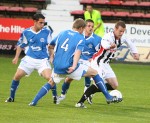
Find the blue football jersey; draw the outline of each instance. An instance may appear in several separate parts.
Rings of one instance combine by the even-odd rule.
[[[47,47],[49,43],[50,45],[51,39],[51,31],[45,28],[44,28],[38,32],[34,32],[31,28],[28,28],[24,30],[21,35],[18,41],[17,45],[18,45],[22,48],[28,47],[27,52],[26,50],[26,55],[36,59],[40,59],[49,58],[49,55]]]
[[[101,41],[102,38],[93,33],[91,36],[87,37],[85,37],[86,41],[85,42],[85,46],[81,56],[81,59],[86,60],[90,59],[91,57],[92,59],[93,54],[97,52],[99,48]]]
[[[50,44],[53,45],[55,45],[54,54],[54,59],[53,63],[54,67],[54,72],[58,74],[67,74],[68,68],[72,66],[73,62],[73,60],[74,54],[76,50],[80,50],[82,52],[84,48],[85,42],[85,40],[83,34],[81,34],[75,31],[71,30],[67,30],[62,32],[55,38],[54,38]]]

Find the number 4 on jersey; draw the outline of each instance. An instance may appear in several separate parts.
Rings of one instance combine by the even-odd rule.
[[[65,50],[66,52],[68,50],[68,46],[67,42],[69,41],[68,37],[61,46],[61,48]]]

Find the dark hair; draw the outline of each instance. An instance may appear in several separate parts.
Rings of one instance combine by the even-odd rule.
[[[33,15],[33,20],[39,20],[40,18],[45,19],[45,18],[42,14],[38,13],[37,13]]]
[[[90,22],[94,24],[94,21],[90,19],[88,19],[85,21],[87,25],[88,22]]]
[[[93,5],[89,4],[86,4],[86,8],[87,6],[91,6],[93,9]]]
[[[123,21],[118,21],[117,23],[116,21],[115,28],[118,28],[120,26],[124,28],[126,28],[125,22]]]

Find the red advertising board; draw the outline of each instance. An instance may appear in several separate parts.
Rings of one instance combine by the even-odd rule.
[[[0,40],[15,41],[13,40],[17,41],[19,39],[20,35],[24,29],[29,27],[33,25],[33,20],[31,19],[23,19],[7,18],[0,18]]]

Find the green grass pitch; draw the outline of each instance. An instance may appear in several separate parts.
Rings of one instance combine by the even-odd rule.
[[[9,95],[9,92],[11,81],[18,65],[11,64],[12,58],[0,56],[0,122],[3,123],[149,123],[150,121],[150,65],[125,64],[111,64],[111,65],[115,72],[118,78],[119,86],[118,90],[122,91],[123,98],[123,102],[117,104],[113,104],[107,105],[104,97],[102,93],[95,93],[92,106],[85,102],[87,109],[79,109],[74,107],[75,104],[80,98],[83,93],[84,84],[82,79],[79,81],[74,81],[71,85],[67,95],[66,99],[58,105],[53,104],[52,94],[51,91],[44,97],[41,99],[36,107],[31,107],[27,105],[32,101],[32,100],[41,87],[43,85],[47,82],[44,79],[40,77],[36,71],[32,73],[30,77],[26,77],[22,78],[21,82],[16,94],[15,103],[6,103],[4,102]],[[57,88],[58,90],[58,95],[60,95],[62,82],[59,83]]]

